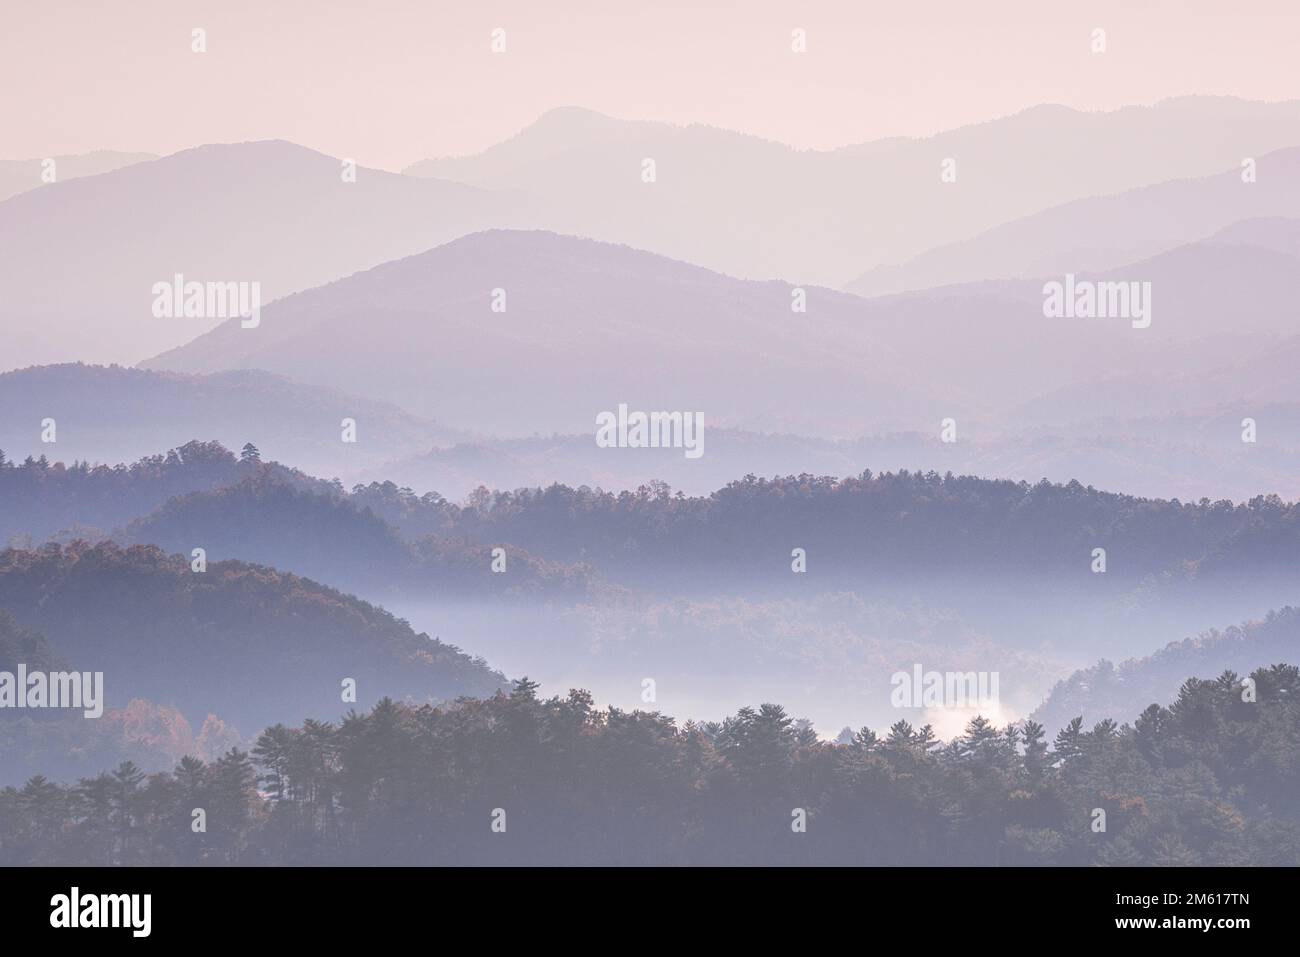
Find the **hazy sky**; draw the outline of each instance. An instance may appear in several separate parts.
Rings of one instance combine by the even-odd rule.
[[[575,104],[624,118],[709,123],[807,147],[829,147],[886,136],[925,134],[1048,102],[1099,110],[1196,92],[1275,100],[1300,97],[1300,4],[1293,0],[1230,4],[1217,0],[1008,0],[978,5],[967,0],[788,2],[621,2],[617,0],[538,0],[452,3],[435,0],[111,0],[49,0],[5,5],[0,44],[0,158],[28,158],[105,148],[166,153],[204,142],[284,138],[378,167],[398,168],[426,156],[474,152],[517,131],[549,108]],[[1093,27],[1106,29],[1108,52],[1094,56],[1088,48]],[[193,27],[207,29],[208,53],[190,52]],[[808,53],[790,52],[791,29],[807,30]],[[506,29],[507,53],[489,52],[492,28]]]

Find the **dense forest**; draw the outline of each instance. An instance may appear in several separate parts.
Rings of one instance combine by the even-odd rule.
[[[431,534],[487,542],[505,541],[566,562],[589,559],[618,569],[633,560],[727,557],[734,560],[756,542],[800,540],[832,559],[851,557],[861,566],[874,560],[906,565],[940,562],[940,568],[988,561],[989,556],[1020,570],[1073,568],[1079,549],[1104,540],[1127,557],[1121,570],[1130,576],[1163,571],[1183,562],[1230,556],[1259,538],[1286,550],[1297,545],[1300,507],[1271,494],[1243,503],[1149,499],[1096,490],[1078,483],[1020,482],[906,470],[839,478],[806,474],[761,478],[749,475],[705,496],[687,496],[659,481],[619,493],[565,485],[494,492],[482,487],[458,505],[433,491],[422,494],[387,481],[355,486],[349,494],[342,486],[272,462],[264,462],[250,445],[237,455],[215,442],[195,442],[127,465],[62,464],[41,458],[15,463],[0,453],[0,503],[7,505],[5,534],[32,534],[38,516],[56,531],[83,525],[108,530],[143,518],[173,497],[225,488],[253,478],[346,498],[360,510],[368,509],[411,541]],[[868,532],[875,547],[865,556],[857,547]]]
[[[483,488],[458,505],[432,492],[421,496],[387,482],[355,487],[350,497],[409,536],[432,534],[482,541],[506,541],[553,560],[589,562],[616,580],[676,570],[679,581],[692,581],[702,569],[729,569],[736,578],[787,579],[791,547],[803,547],[821,575],[1015,575],[1021,578],[1087,572],[1093,547],[1104,546],[1111,555],[1106,581],[1126,588],[1151,576],[1185,577],[1210,567],[1221,573],[1257,571],[1280,560],[1300,565],[1300,505],[1264,495],[1245,503],[1145,499],[1101,491],[1078,484],[1031,483],[907,471],[877,474],[867,471],[854,478],[801,475],[763,479],[750,475],[706,496],[688,497],[659,482],[621,493],[563,486],[491,492]]]
[[[528,581],[511,585],[523,591],[581,595],[591,588],[584,564],[611,582],[639,588],[793,587],[789,573],[792,548],[805,549],[809,572],[825,583],[1007,578],[1085,582],[1092,592],[1182,599],[1194,589],[1249,588],[1274,608],[1294,596],[1277,594],[1300,565],[1300,506],[1269,494],[1243,503],[1146,499],[1069,484],[1018,482],[904,471],[841,478],[809,475],[738,479],[707,496],[687,496],[659,482],[618,493],[564,486],[492,492],[482,487],[458,505],[431,491],[421,494],[388,482],[345,488],[275,463],[263,463],[250,445],[237,456],[217,443],[193,442],[162,455],[114,467],[0,459],[0,541],[114,537],[180,548],[197,538],[236,541],[260,553],[233,555],[313,575],[312,556],[342,584],[361,580],[379,563],[385,580],[426,585],[431,573],[401,545],[435,537],[444,555],[450,545],[509,546],[528,556]],[[1108,553],[1107,575],[1089,578],[1093,548]],[[320,535],[356,537],[357,556]],[[490,592],[501,585],[489,579],[478,584]]]
[[[91,538],[153,511],[174,496],[232,485],[244,479],[263,475],[293,486],[342,492],[342,488],[272,462],[261,462],[260,452],[250,444],[238,456],[217,442],[191,441],[164,454],[145,457],[131,464],[93,465],[85,461],[52,462],[44,455],[15,463],[0,448],[0,544],[30,545],[54,538],[65,541],[78,537]]]
[[[171,551],[187,552],[195,545],[202,545],[212,559],[239,558],[285,569],[367,595],[449,596],[462,600],[485,597],[584,599],[593,596],[600,586],[591,568],[540,559],[509,543],[481,543],[429,535],[410,542],[377,516],[343,496],[290,485],[267,473],[214,491],[201,491],[178,497],[112,535],[115,541],[154,544]],[[492,568],[492,551],[498,544],[505,552],[497,574]]]
[[[900,720],[881,735],[865,727],[830,744],[771,704],[742,709],[722,722],[678,725],[663,714],[596,709],[586,691],[543,699],[527,678],[489,698],[413,708],[382,700],[368,713],[266,729],[250,752],[232,749],[212,763],[186,757],[172,772],[146,775],[131,764],[63,786],[40,776],[0,792],[0,864],[449,864],[1298,865],[1300,857],[1300,668],[1280,664],[1253,672],[1253,696],[1235,674],[1186,681],[1169,707],[1152,704],[1130,725],[1102,719],[1089,730],[1076,717],[1049,742],[1032,720],[1000,729],[977,717],[950,743]]]

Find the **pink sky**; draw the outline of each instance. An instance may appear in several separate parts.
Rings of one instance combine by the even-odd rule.
[[[284,138],[372,166],[395,169],[427,156],[474,152],[512,134],[553,106],[583,106],[623,118],[708,123],[806,147],[826,148],[893,135],[923,135],[1053,101],[1083,109],[1108,109],[1196,92],[1270,100],[1300,98],[1300,6],[1293,0],[1232,4],[1202,0],[1015,0],[978,5],[967,0],[696,3],[661,0],[649,4],[599,0],[447,3],[434,0],[211,0],[132,0],[120,3],[52,1],[8,5],[0,34],[0,158],[29,158],[106,148],[167,153],[201,143]],[[1108,53],[1092,56],[1088,42],[1093,27],[1107,29]],[[806,28],[810,50],[802,56],[790,53],[790,30]],[[489,53],[490,30],[507,29],[508,53]],[[208,30],[208,53],[190,53],[192,27]]]

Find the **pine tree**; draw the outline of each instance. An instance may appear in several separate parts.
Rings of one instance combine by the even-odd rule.
[[[537,701],[537,691],[540,687],[540,683],[533,681],[526,676],[522,676],[513,683],[510,698],[520,700]]]
[[[902,751],[908,750],[912,747],[914,740],[914,731],[909,722],[901,719],[891,726],[886,742],[887,746],[892,749]]]
[[[1024,744],[1024,751],[1022,763],[1025,772],[1030,781],[1036,783],[1041,780],[1046,766],[1046,757],[1047,749],[1044,738],[1046,733],[1043,725],[1031,720],[1026,720],[1021,730]]]
[[[1076,716],[1067,725],[1058,731],[1054,741],[1054,749],[1055,755],[1061,764],[1067,765],[1082,753],[1083,734],[1082,729],[1082,716]]]

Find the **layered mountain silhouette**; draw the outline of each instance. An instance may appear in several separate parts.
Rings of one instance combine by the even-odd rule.
[[[280,141],[209,146],[27,190],[0,202],[0,261],[7,362],[20,365],[92,356],[140,366],[37,365],[0,375],[0,544],[0,605],[13,613],[4,641],[84,668],[119,660],[139,669],[111,687],[113,714],[194,744],[303,713],[337,714],[339,681],[358,676],[362,693],[424,700],[494,692],[503,676],[355,597],[376,601],[512,671],[585,686],[618,705],[635,704],[641,674],[659,674],[675,711],[700,715],[742,705],[757,688],[838,724],[871,699],[887,717],[888,673],[915,663],[1004,671],[1009,719],[1026,714],[1053,680],[1099,656],[1141,653],[1211,622],[1241,620],[1294,602],[1300,524],[1293,499],[1299,458],[1300,105],[1192,98],[1096,115],[1049,106],[922,140],[893,139],[831,151],[802,151],[717,129],[623,122],[581,110],[559,110],[481,155],[420,163],[401,175],[365,169]],[[261,283],[261,321],[154,317],[152,285],[178,274],[188,280]],[[705,450],[599,448],[592,437],[598,414],[622,408],[700,413]],[[1045,316],[1045,283],[1149,284],[1148,319]],[[74,748],[129,753],[133,738],[115,734]],[[192,548],[207,549],[208,571],[190,569]],[[1096,547],[1109,552],[1105,575],[1090,567]],[[806,573],[793,574],[793,549],[807,551]],[[58,421],[58,441],[41,441],[47,419]],[[1240,177],[1243,158],[1256,160],[1254,183]],[[490,567],[500,547],[510,571]]]
[[[0,374],[0,447],[13,459],[49,453],[63,461],[127,462],[182,445],[197,436],[215,440],[234,450],[251,441],[266,458],[294,463],[312,474],[347,478],[421,447],[450,445],[470,438],[466,433],[408,413],[392,405],[353,395],[328,386],[305,386],[278,375],[254,370],[192,375],[127,368],[68,364],[31,368]],[[47,417],[56,420],[56,442],[42,443],[42,423]],[[345,418],[355,421],[358,442],[343,442]]]
[[[756,425],[797,422],[811,431],[850,427],[864,416],[935,418],[941,407],[928,396],[907,392],[888,346],[873,335],[860,299],[828,290],[809,290],[809,316],[792,312],[792,289],[788,284],[741,281],[628,247],[542,232],[487,231],[286,299],[267,309],[259,329],[245,329],[236,321],[143,364],[148,368],[198,372],[257,367],[310,383],[346,383],[350,389],[462,427],[505,435],[594,429],[596,415],[625,401],[633,408],[701,411],[716,426],[743,418]],[[494,290],[503,290],[505,312],[493,311]],[[791,391],[804,397],[791,408]]]
[[[359,476],[361,481],[387,481],[460,500],[479,487],[510,489],[555,483],[630,490],[657,480],[688,494],[706,494],[740,475],[773,476],[801,472],[841,475],[858,474],[865,469],[939,471],[1027,480],[1078,481],[1086,485],[1143,496],[1246,500],[1269,488],[1288,498],[1300,497],[1300,403],[1251,405],[1250,411],[1257,424],[1257,443],[1243,447],[1240,405],[1156,417],[1095,419],[1010,431],[976,441],[947,444],[936,433],[904,432],[841,440],[725,429],[710,431],[708,455],[699,461],[686,460],[675,449],[648,449],[635,456],[610,456],[587,434],[473,442],[435,448],[388,463]]]
[[[802,150],[716,128],[623,121],[574,107],[552,111],[514,137],[474,156],[422,161],[405,170],[409,173],[525,193],[531,220],[550,229],[629,244],[741,277],[838,286],[874,267],[891,264],[1065,202],[1183,178],[1210,175],[1284,147],[1300,146],[1300,103],[1263,104],[1229,98],[1190,97],[1093,114],[1050,104],[922,139],[898,138],[827,151]],[[956,182],[941,181],[941,162],[955,159]],[[655,183],[641,182],[642,162],[655,160]]]
[[[0,208],[0,280],[8,291],[0,318],[10,327],[9,367],[66,360],[131,361],[177,346],[214,325],[213,319],[155,319],[151,287],[178,274],[198,282],[259,282],[263,303],[490,226],[536,226],[630,244],[737,276],[832,285],[1075,199],[1235,168],[1244,152],[1257,157],[1300,144],[1300,105],[1191,97],[1110,113],[1080,113],[1061,107],[1043,107],[921,140],[894,139],[828,152],[802,151],[718,129],[626,123],[572,108],[548,114],[514,138],[476,157],[416,164],[406,176],[359,168],[354,182],[344,182],[341,160],[280,140],[207,146],[144,162],[136,155],[107,155],[94,162],[68,157],[71,172],[54,184],[9,196]],[[1159,242],[1138,235],[1118,250],[1151,253]],[[1263,195],[1280,173],[1264,163],[1255,190]],[[940,162],[957,159],[957,182],[940,182]],[[641,182],[642,159],[656,160],[656,182]],[[919,275],[953,282],[953,270],[920,268]],[[1011,260],[1025,244],[1012,230]],[[29,160],[13,174],[30,178]],[[908,286],[891,281],[870,291]],[[1102,256],[1091,268],[1114,265]]]
[[[900,265],[876,267],[845,287],[861,295],[878,295],[974,281],[1102,272],[1159,254],[1180,245],[1212,237],[1254,245],[1273,243],[1293,254],[1300,248],[1284,223],[1269,225],[1266,218],[1293,219],[1300,214],[1300,149],[1289,148],[1254,158],[1253,181],[1245,182],[1240,162],[1211,176],[1165,182],[1104,196],[1085,197],[996,227],[964,241],[934,248]]]
[[[0,286],[7,290],[0,311],[6,334],[6,367],[76,360],[131,362],[186,342],[217,323],[214,318],[154,317],[154,284],[182,275],[185,281],[259,283],[262,303],[419,250],[493,223],[502,198],[473,187],[358,168],[355,182],[346,182],[341,160],[280,140],[202,147],[16,195],[0,204]]]
[[[1225,98],[1188,98],[1101,114],[1047,106],[921,140],[893,139],[827,152],[805,151],[712,128],[626,123],[581,110],[560,110],[477,157],[420,163],[403,176],[363,168],[347,183],[342,160],[282,141],[209,145],[20,193],[0,203],[0,282],[8,291],[0,316],[10,330],[8,367],[76,360],[131,362],[180,345],[217,324],[215,318],[158,318],[152,312],[154,284],[182,275],[187,281],[259,283],[262,304],[487,227],[542,228],[628,244],[741,277],[830,286],[1073,200],[1233,169],[1245,154],[1262,158],[1257,194],[1271,191],[1268,153],[1300,145],[1300,105],[1255,103]],[[1150,253],[1172,239],[1191,239],[1220,223],[1187,212],[1185,232],[1171,238],[1163,226],[1120,243],[1116,255]],[[1049,257],[1020,262],[1032,243],[1014,231],[1006,253],[983,253],[999,270],[977,278],[1022,274],[998,265],[1008,256],[1019,269],[1060,264]],[[970,274],[936,268],[918,273],[949,282]],[[940,180],[940,163],[956,160],[956,182]],[[1080,261],[1094,270],[1116,264],[1110,254]],[[641,180],[644,159],[656,161],[654,183]],[[907,288],[911,280],[870,289]]]
[[[625,403],[632,409],[698,411],[711,426],[833,437],[904,431],[938,432],[941,419],[960,413],[966,439],[988,438],[1005,428],[1084,415],[1184,411],[1239,400],[1295,401],[1294,379],[1280,370],[1263,379],[1238,375],[1240,364],[1277,365],[1279,342],[1294,334],[1294,303],[1300,300],[1300,271],[1287,251],[1243,243],[1246,227],[1231,241],[1201,240],[1101,274],[1080,273],[1079,282],[1151,283],[1151,322],[1141,329],[1129,318],[1046,318],[1043,279],[993,281],[866,299],[825,289],[739,280],[639,250],[539,231],[488,231],[284,300],[268,308],[257,330],[233,321],[144,365],[187,372],[259,367],[314,384],[348,383],[348,388],[463,428],[507,437],[593,431],[597,414]],[[1208,382],[1199,395],[1162,400],[1162,382]],[[1145,399],[1108,391],[1104,379],[1147,382]],[[794,308],[801,294],[807,311]]]
[[[0,160],[0,201],[17,194],[74,178],[96,175],[133,164],[158,158],[153,154],[121,152],[110,150],[99,150],[84,154],[62,155],[46,158],[22,160]],[[53,175],[53,183],[47,180],[48,175]],[[48,161],[53,161],[53,167],[48,166]]]

